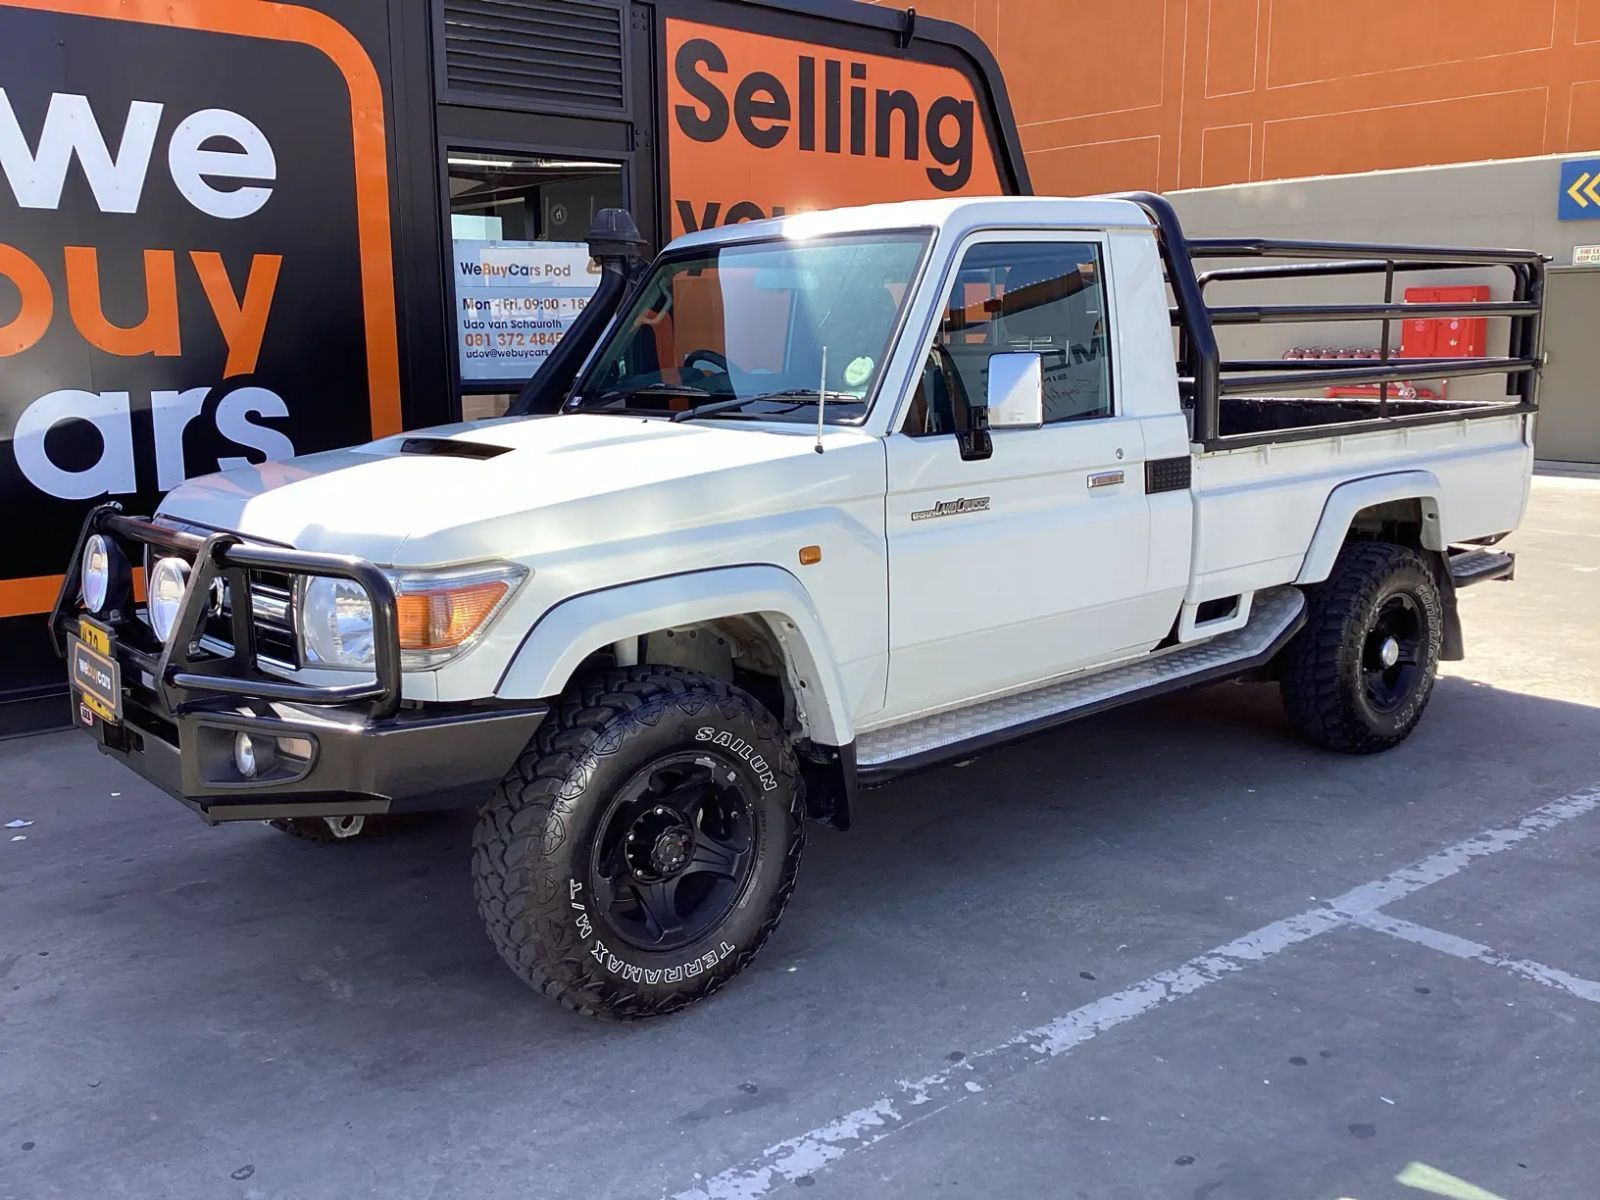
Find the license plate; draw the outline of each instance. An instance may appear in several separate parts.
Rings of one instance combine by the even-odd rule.
[[[78,637],[90,648],[101,655],[110,656],[110,634],[108,630],[85,617],[80,617]]]
[[[80,718],[84,707],[107,722],[119,723],[122,713],[122,694],[119,663],[109,653],[111,639],[105,630],[84,621],[80,623],[80,636],[69,636],[69,667],[71,687],[80,695]]]

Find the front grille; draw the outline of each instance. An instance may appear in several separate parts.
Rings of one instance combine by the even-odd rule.
[[[297,636],[293,577],[279,572],[253,570],[248,572],[257,663],[289,669],[299,669],[299,640]],[[234,652],[232,625],[233,601],[230,588],[225,585],[220,588],[220,604],[215,601],[206,621],[202,646],[215,653],[230,655]]]
[[[248,571],[256,648],[256,664],[297,671],[301,665],[294,599],[295,576],[281,572],[253,569]],[[231,657],[235,650],[232,626],[233,602],[230,586],[222,578],[213,582],[213,595],[201,629],[200,648],[220,657]],[[157,522],[171,528],[205,537],[212,531],[169,516],[162,516]],[[160,552],[148,544],[144,548],[144,563],[147,576]],[[193,564],[192,556],[180,552],[178,556]]]

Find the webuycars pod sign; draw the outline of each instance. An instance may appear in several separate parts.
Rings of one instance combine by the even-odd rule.
[[[0,44],[0,510],[26,518],[10,531],[0,569],[0,617],[46,609],[88,501],[111,499],[145,512],[182,479],[233,465],[362,441],[401,425],[382,94],[370,61],[347,31],[319,12],[271,3],[170,3],[165,0],[0,0],[7,36]],[[71,46],[72,50],[41,63],[41,48]]]
[[[970,78],[955,68],[670,18],[665,22],[669,195],[673,234],[800,211],[892,200],[1003,192],[994,146]]]

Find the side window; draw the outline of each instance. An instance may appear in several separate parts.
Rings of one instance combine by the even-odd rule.
[[[906,428],[908,433],[946,433],[964,426],[968,397],[981,399],[986,391],[990,354],[1035,351],[1043,357],[1045,422],[1053,423],[1109,416],[1113,411],[1103,264],[1100,246],[1090,243],[983,243],[968,250],[958,271],[917,390]]]

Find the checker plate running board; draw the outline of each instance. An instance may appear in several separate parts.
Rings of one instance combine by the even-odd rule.
[[[1256,593],[1247,625],[1208,641],[1140,659],[1110,670],[1078,675],[1046,685],[861,734],[856,742],[860,782],[871,784],[963,756],[1117,706],[1180,688],[1235,677],[1270,661],[1304,623],[1305,600],[1299,588],[1281,587]]]
[[[1514,576],[1515,559],[1512,553],[1501,553],[1485,550],[1478,550],[1452,554],[1449,559],[1449,565],[1455,588],[1460,588],[1488,580],[1503,579],[1509,580]]]

